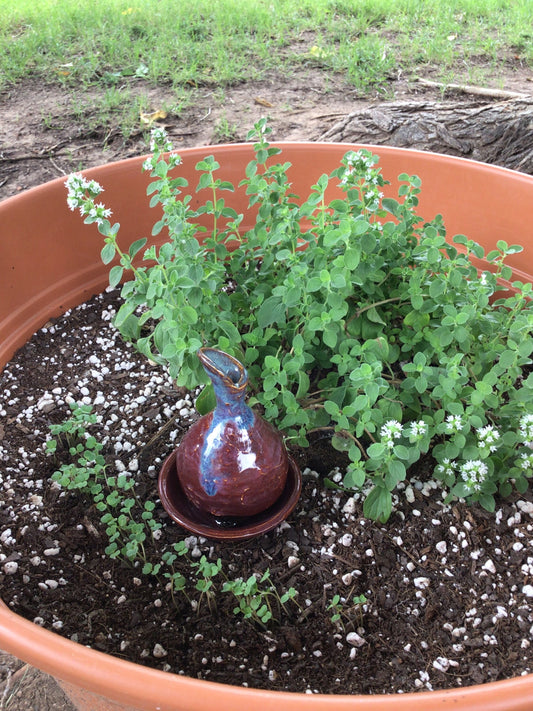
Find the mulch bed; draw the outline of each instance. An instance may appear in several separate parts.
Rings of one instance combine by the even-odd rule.
[[[16,355],[0,376],[0,583],[3,600],[19,614],[84,645],[143,664],[198,678],[252,687],[315,693],[373,694],[465,686],[533,672],[533,507],[531,494],[498,503],[496,515],[459,503],[444,507],[442,494],[419,465],[411,483],[398,492],[393,513],[386,526],[363,519],[359,496],[325,488],[323,478],[344,464],[326,439],[317,440],[309,450],[294,452],[304,473],[303,496],[289,520],[270,533],[251,541],[218,543],[192,536],[169,520],[157,497],[157,475],[161,464],[195,416],[190,395],[176,389],[165,372],[122,343],[109,322],[118,301],[115,293],[107,292],[43,328]],[[187,538],[190,561],[222,559],[224,573],[233,579],[267,571],[280,594],[292,586],[298,591],[297,602],[273,608],[275,620],[265,628],[234,615],[235,601],[227,594],[219,594],[213,603],[189,586],[185,595],[172,595],[154,578],[119,560],[110,560],[103,552],[108,542],[97,512],[88,498],[62,491],[49,480],[60,461],[43,453],[49,425],[66,419],[69,399],[92,404],[101,421],[88,429],[104,442],[109,474],[124,470],[137,479],[137,495],[156,501],[155,518],[163,524],[160,539],[146,543],[146,557],[154,561],[174,542]],[[342,624],[333,624],[328,606],[335,594],[344,599]],[[189,575],[189,564],[179,558],[175,565]],[[353,606],[352,597],[364,594],[368,602]]]

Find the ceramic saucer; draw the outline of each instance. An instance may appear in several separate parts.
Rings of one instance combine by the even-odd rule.
[[[250,517],[223,519],[202,511],[195,507],[186,496],[177,477],[175,451],[163,463],[158,479],[159,495],[164,508],[173,520],[187,530],[207,538],[222,540],[244,540],[263,534],[271,530],[288,517],[295,507],[301,492],[301,473],[295,462],[289,456],[289,467],[285,488],[278,500],[264,512]]]

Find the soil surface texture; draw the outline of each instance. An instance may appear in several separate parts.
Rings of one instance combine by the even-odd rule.
[[[313,693],[381,693],[457,687],[533,672],[533,504],[530,495],[498,503],[496,515],[459,503],[444,507],[442,493],[427,477],[422,464],[412,483],[398,492],[392,517],[385,526],[363,519],[360,498],[324,487],[324,476],[336,478],[343,463],[324,438],[307,450],[294,452],[303,471],[303,494],[294,514],[274,531],[251,541],[223,543],[192,536],[171,521],[157,499],[157,477],[162,461],[173,449],[195,416],[191,395],[176,390],[166,374],[123,343],[110,323],[118,304],[114,293],[105,293],[43,328],[22,348],[1,375],[0,458],[4,475],[0,516],[0,583],[4,601],[23,616],[80,643],[146,665],[204,679],[254,687]],[[172,544],[184,539],[190,552],[176,560],[173,567],[188,579],[184,594],[167,592],[165,583],[120,560],[110,560],[103,552],[109,542],[98,512],[89,498],[62,490],[49,478],[60,463],[69,460],[67,448],[60,445],[54,457],[43,452],[50,424],[63,421],[69,414],[69,401],[91,404],[100,421],[87,429],[103,443],[110,475],[119,472],[135,478],[137,496],[157,502],[153,519],[162,526],[153,540],[144,543],[146,560],[156,563]],[[269,597],[275,619],[265,627],[234,614],[235,598],[219,591],[214,598],[195,589],[195,568],[202,558],[222,566],[212,588],[220,591],[223,581],[268,573],[279,595],[294,587],[298,596],[281,607],[275,595]],[[79,349],[81,342],[92,344],[90,349]],[[339,595],[339,610],[331,607]]]

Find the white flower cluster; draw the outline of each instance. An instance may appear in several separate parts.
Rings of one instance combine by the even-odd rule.
[[[384,444],[391,449],[394,447],[394,440],[400,438],[402,434],[402,427],[401,423],[396,420],[390,420],[381,427],[380,433]]]
[[[518,466],[525,471],[529,471],[533,470],[533,453],[522,453],[518,462]]]
[[[374,212],[379,208],[380,200],[384,194],[379,190],[380,182],[380,170],[373,167],[378,162],[379,158],[365,150],[359,151],[351,151],[346,154],[344,158],[345,171],[340,183],[343,186],[360,187],[363,183],[365,191],[361,197],[365,203],[365,208],[369,211]]]
[[[525,414],[520,420],[520,434],[523,442],[527,447],[533,448],[533,414]]]
[[[446,477],[453,476],[455,472],[455,462],[453,462],[448,458],[444,458],[441,464],[439,464],[436,468],[437,473],[441,475],[443,478]]]
[[[489,448],[489,452],[493,452],[497,451],[498,441],[500,438],[500,433],[492,425],[488,425],[484,427],[477,430],[478,437],[480,446],[482,447]]]
[[[415,442],[420,440],[428,434],[428,425],[422,420],[412,422],[404,427],[396,420],[391,419],[384,424],[380,430],[382,441],[388,448],[392,449],[396,440],[400,438],[402,434],[408,436],[411,442]]]
[[[112,211],[105,207],[104,203],[95,203],[94,200],[104,189],[96,180],[87,180],[83,175],[75,173],[70,175],[64,183],[68,191],[67,200],[68,207],[73,211],[78,208],[82,217],[89,218],[94,222],[100,224],[112,215]]]
[[[171,169],[181,164],[182,160],[178,153],[173,151],[173,145],[169,138],[165,129],[161,127],[156,127],[151,130],[150,150],[158,153],[169,152],[167,161]],[[150,171],[154,170],[158,161],[158,156],[149,156],[143,163],[142,168],[145,171]]]
[[[170,151],[174,148],[171,142],[165,129],[161,127],[154,127],[151,132],[150,149],[152,151],[158,150],[163,152]]]
[[[142,166],[142,170],[145,171],[152,171],[155,166],[155,161],[154,156],[150,156],[143,162]]]
[[[462,463],[452,461],[448,458],[444,458],[435,468],[435,473],[443,480],[450,479],[454,482],[456,472],[472,492],[478,492],[482,490],[482,484],[487,479],[489,468],[486,462],[481,459],[472,459]],[[501,434],[492,424],[477,429],[478,445],[481,454],[485,449],[483,457],[487,455],[487,450],[491,453],[496,452],[501,441]],[[521,418],[519,427],[521,439],[525,445],[533,449],[533,414],[527,414]],[[528,473],[533,471],[533,452],[522,452],[517,459],[516,466],[520,469]],[[459,432],[464,426],[460,417],[450,415],[447,419],[445,424],[448,432]]]
[[[373,176],[376,171],[373,170],[374,165],[379,161],[378,157],[365,150],[361,150],[357,151],[349,151],[344,158],[347,167],[353,172],[366,173],[369,177]]]
[[[460,466],[460,473],[461,477],[468,487],[474,491],[480,491],[488,473],[488,468],[485,462],[481,460],[469,460]]]
[[[462,419],[460,415],[449,415],[446,419],[446,428],[448,432],[453,433],[457,433],[461,431],[463,427]]]
[[[409,436],[412,441],[418,440],[425,436],[428,432],[428,426],[423,420],[419,420],[421,421],[411,422],[409,430]]]

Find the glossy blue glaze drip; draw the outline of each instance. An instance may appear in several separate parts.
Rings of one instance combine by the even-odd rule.
[[[211,497],[217,493],[221,480],[230,473],[219,471],[219,452],[223,447],[227,447],[226,429],[231,423],[238,438],[239,450],[238,456],[240,465],[244,469],[255,464],[255,455],[251,450],[251,444],[248,430],[254,426],[254,412],[245,402],[245,391],[248,378],[245,368],[240,363],[223,352],[212,349],[205,348],[201,350],[200,358],[205,369],[213,384],[217,404],[213,413],[210,425],[206,433],[200,456],[200,482],[205,492]]]

